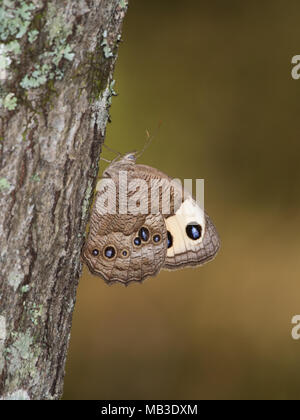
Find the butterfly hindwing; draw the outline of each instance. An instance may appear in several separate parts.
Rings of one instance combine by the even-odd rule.
[[[115,214],[108,214],[101,211],[101,207],[97,201],[101,196],[101,187],[97,194],[91,217],[89,235],[82,251],[82,257],[92,273],[101,277],[108,283],[120,282],[126,285],[132,282],[139,282],[150,276],[155,276],[163,266],[166,257],[167,241],[167,233],[164,216],[159,213],[155,215],[149,214],[145,215]]]

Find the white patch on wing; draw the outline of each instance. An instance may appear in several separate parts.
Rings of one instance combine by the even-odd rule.
[[[196,249],[198,245],[202,242],[205,232],[205,215],[203,210],[198,206],[196,202],[192,197],[188,197],[182,204],[175,214],[175,215],[170,217],[165,220],[167,229],[171,234],[173,238],[173,246],[167,249],[167,257],[174,257],[174,255],[183,253],[188,250]],[[201,226],[202,230],[201,236],[198,240],[193,240],[188,237],[186,233],[186,226],[191,222],[195,222]]]

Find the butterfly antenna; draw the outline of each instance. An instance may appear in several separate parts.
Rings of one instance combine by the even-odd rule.
[[[147,136],[143,149],[137,153],[136,152],[136,157],[138,158],[142,156],[142,155],[145,151],[148,148],[155,137],[157,133],[160,128],[161,124],[161,122],[160,121],[156,131],[154,135],[150,135],[149,131],[147,129],[146,132],[146,136]]]
[[[101,160],[108,163],[112,163],[112,161],[104,158],[100,156],[100,160]]]
[[[105,161],[103,162],[111,163],[118,159],[118,158],[122,156],[123,155],[119,152],[111,148],[104,143],[101,145],[103,146],[109,151],[116,154],[117,155],[113,160],[109,160],[100,156],[100,160]]]
[[[101,145],[103,146],[109,151],[116,154],[118,158],[119,157],[123,155],[119,152],[111,148],[104,143]]]

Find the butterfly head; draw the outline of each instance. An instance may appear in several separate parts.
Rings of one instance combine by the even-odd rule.
[[[134,162],[135,164],[137,156],[136,157],[137,153],[136,151],[128,153],[127,154],[123,156],[120,160],[125,161]]]
[[[116,158],[116,159],[113,160],[103,173],[103,177],[111,177],[113,173],[117,173],[122,170],[126,170],[135,165],[137,156],[136,157],[137,152],[131,152]]]

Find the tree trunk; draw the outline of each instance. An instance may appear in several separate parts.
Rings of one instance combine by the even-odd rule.
[[[62,396],[65,363],[77,286],[81,270],[80,253],[84,240],[91,199],[97,178],[99,158],[109,112],[114,83],[112,77],[123,20],[127,7],[127,0],[29,0],[23,1],[3,0],[0,4],[0,176],[0,394],[2,399],[57,399]]]

